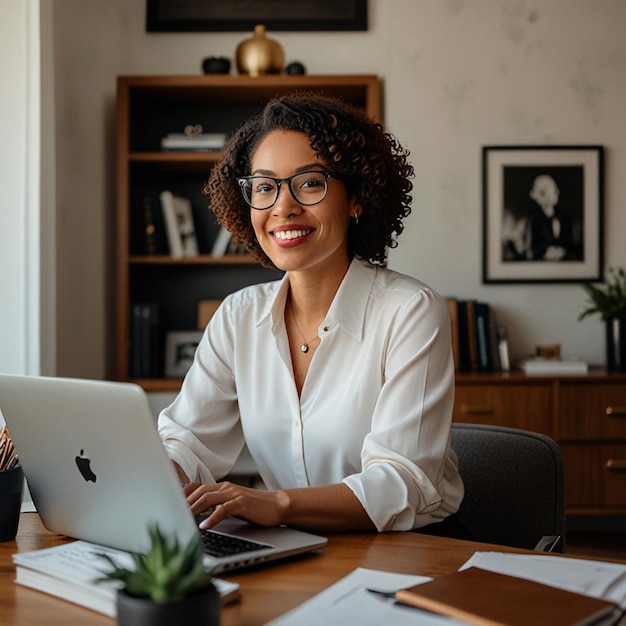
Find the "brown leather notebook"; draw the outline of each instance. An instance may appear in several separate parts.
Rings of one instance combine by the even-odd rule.
[[[580,626],[592,624],[602,618],[610,615],[618,608],[613,603],[527,580],[472,567],[465,570],[442,576],[429,582],[396,592],[396,601],[481,626]]]

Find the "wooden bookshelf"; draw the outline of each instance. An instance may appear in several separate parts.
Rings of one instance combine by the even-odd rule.
[[[246,285],[276,279],[281,273],[263,268],[246,255],[229,254],[213,258],[210,253],[219,228],[201,191],[211,169],[221,158],[220,152],[161,152],[161,139],[169,133],[182,132],[186,124],[201,124],[205,132],[229,134],[250,115],[260,110],[271,97],[296,89],[315,90],[338,96],[363,109],[373,118],[382,119],[381,83],[374,75],[293,76],[279,75],[258,77],[219,75],[191,75],[187,76],[120,76],[117,83],[117,201],[116,379],[130,381],[131,328],[130,311],[133,302],[152,302],[158,305],[161,337],[170,331],[196,330],[197,302],[206,299],[219,299]],[[166,189],[191,200],[200,255],[176,260],[168,255],[161,231],[157,253],[148,254],[142,244],[142,215],[147,203],[153,216],[159,213],[158,194]],[[173,391],[180,386],[180,379],[166,379],[160,374],[148,378],[132,379],[150,391]],[[160,220],[155,218],[155,227],[160,228]]]

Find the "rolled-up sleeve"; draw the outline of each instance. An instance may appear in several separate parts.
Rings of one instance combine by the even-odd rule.
[[[450,427],[454,398],[454,367],[451,349],[449,313],[444,299],[433,292],[424,290],[397,309],[386,330],[386,343],[382,359],[382,385],[374,408],[370,432],[365,436],[361,453],[362,471],[345,478],[344,482],[352,489],[379,530],[408,530],[438,521],[457,510],[463,495],[463,485],[458,475],[456,457],[450,447]]]

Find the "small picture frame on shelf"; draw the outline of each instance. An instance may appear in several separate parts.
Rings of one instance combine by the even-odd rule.
[[[482,155],[483,193],[483,283],[531,283],[599,281],[603,277],[603,147],[594,145],[582,146],[484,146]]]
[[[184,377],[192,364],[197,347],[200,342],[202,335],[202,331],[173,331],[167,333],[166,337],[165,352],[165,365],[164,369],[166,378],[180,378]]]

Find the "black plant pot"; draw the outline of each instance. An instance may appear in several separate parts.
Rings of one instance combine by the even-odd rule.
[[[174,624],[192,624],[196,626],[219,626],[220,621],[221,603],[219,593],[212,584],[198,592],[180,601],[164,603],[157,603],[147,599],[130,596],[123,590],[118,591],[117,598],[117,618],[119,626],[170,626]]]
[[[626,318],[614,318],[606,320],[606,339],[607,361],[607,368],[609,371],[618,372],[626,371]]]
[[[0,471],[0,542],[15,540],[19,522],[24,478],[24,474],[21,466],[19,464],[11,469]]]

